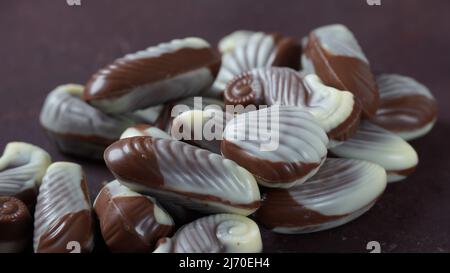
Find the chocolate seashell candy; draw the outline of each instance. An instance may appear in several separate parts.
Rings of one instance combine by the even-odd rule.
[[[17,198],[8,196],[0,196],[0,253],[14,253],[21,252],[25,249],[31,238],[33,227],[33,220],[26,205]]]

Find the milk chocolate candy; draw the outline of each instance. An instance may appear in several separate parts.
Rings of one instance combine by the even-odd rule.
[[[153,253],[258,253],[262,251],[262,242],[260,232],[256,223],[247,217],[230,214],[217,214],[201,218],[191,223],[184,226],[176,232],[173,237],[161,239],[157,248]]]
[[[133,190],[149,194],[162,202],[169,201],[193,209],[210,213],[229,212],[245,215],[251,214],[259,207],[260,199],[259,190],[254,178],[250,173],[232,161],[221,156],[180,141],[147,137],[132,137],[117,141],[106,149],[104,157],[107,166],[119,182]]]
[[[26,247],[31,238],[32,230],[32,218],[26,205],[18,199],[13,197],[0,196],[0,253],[14,253],[23,251]]]
[[[378,77],[377,81],[380,93],[380,106],[377,111],[375,116],[370,120],[374,123],[394,133],[406,140],[411,140],[422,136],[428,133],[432,128],[437,118],[437,105],[433,96],[427,87],[412,78],[395,74],[383,74]]]
[[[340,90],[324,85],[317,75],[313,74],[304,76],[294,70],[286,68],[269,67],[271,68],[258,68],[244,73],[236,77],[228,83],[224,96],[225,104],[242,105],[259,104],[296,106],[304,109],[312,114],[326,131],[330,139],[337,141],[341,141],[347,139],[354,134],[359,123],[360,114],[361,110],[353,95],[347,91]]]
[[[316,29],[311,32],[308,37],[304,47],[304,52],[306,59],[310,61],[314,67],[314,71],[322,80],[326,85],[334,87],[340,90],[347,90],[353,93],[357,99],[361,104],[363,112],[366,117],[374,116],[379,104],[379,96],[375,78],[371,71],[369,62],[351,31],[342,25],[328,25]]]
[[[256,32],[242,42],[231,52],[227,53],[222,56],[222,64],[220,68],[218,76],[211,89],[206,95],[209,96],[221,96],[226,87],[226,84],[237,75],[254,68],[274,66],[288,67],[298,70],[300,62],[301,47],[294,38],[288,37],[284,37],[279,34],[268,34],[261,32]]]
[[[51,157],[46,151],[34,145],[22,142],[11,142],[6,145],[3,155],[0,158],[0,196],[10,196],[18,198],[27,205],[29,209],[33,208],[35,204],[39,186],[47,168],[51,162]]]
[[[388,178],[388,182],[393,182],[401,180],[413,173],[418,163],[418,157],[416,151],[408,143],[398,136],[368,121],[362,121],[358,130],[354,136],[340,145],[330,149],[333,154],[339,157],[357,159],[370,161],[378,164],[386,169]]]
[[[102,188],[94,203],[94,209],[99,219],[102,235],[109,249],[114,252],[150,252],[154,250],[154,246],[158,239],[168,236],[172,231],[174,224],[172,218],[150,197],[139,194],[122,185],[117,181],[112,181]]]
[[[113,113],[122,113],[144,108],[172,100],[196,95],[210,86],[213,82],[220,63],[220,58],[205,40],[198,38],[191,37],[189,38],[173,40],[167,43],[163,43],[132,54],[127,55],[117,60],[108,66],[95,73],[87,84],[84,93],[84,99],[104,112]]]
[[[221,39],[218,44],[219,51],[223,54],[231,52],[242,43],[243,43],[256,32],[252,31],[244,30],[239,30],[233,32],[226,36]]]
[[[226,126],[221,146],[223,156],[232,160],[252,173],[260,184],[269,187],[278,187],[287,188],[302,183],[317,172],[326,157],[328,140],[326,133],[311,114],[297,107],[281,106],[274,106],[239,115],[229,122]]]
[[[156,127],[150,125],[144,124],[139,124],[128,128],[124,131],[120,137],[120,139],[121,139],[138,136],[150,136],[154,138],[159,138],[172,139],[172,137],[164,131]]]
[[[381,166],[367,161],[329,158],[315,175],[305,183],[288,189],[273,189],[265,193],[261,207],[257,214],[257,221],[273,231],[280,233],[308,233],[333,228],[344,224],[358,217],[370,209],[383,192],[386,186],[386,172]]]
[[[93,225],[86,181],[81,166],[75,163],[63,162],[56,162],[49,166],[39,189],[39,193],[36,206],[34,228],[34,251],[38,253],[68,253],[72,251],[89,252],[93,249]]]
[[[120,134],[128,127],[134,124],[132,120],[116,116],[111,116],[102,112],[88,104],[81,99],[84,87],[80,85],[70,84],[66,84],[58,87],[47,96],[40,115],[40,120],[41,124],[47,132],[49,136],[56,144],[59,149],[64,153],[93,158],[101,158],[105,148],[119,138]]]

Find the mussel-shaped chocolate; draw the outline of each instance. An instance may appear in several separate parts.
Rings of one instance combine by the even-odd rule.
[[[271,68],[257,68],[242,74],[230,81],[224,94],[226,104],[242,105],[255,104],[296,106],[308,111],[312,114],[326,131],[330,139],[341,141],[349,138],[356,130],[359,123],[361,109],[354,97],[350,92],[336,89],[332,87],[324,85],[317,75],[313,74],[304,76],[294,70],[286,68],[269,67]]]
[[[220,58],[205,40],[198,38],[192,38],[178,39],[157,45],[135,53],[126,55],[94,74],[86,86],[83,98],[90,103],[105,112],[110,113],[122,113],[144,108],[177,99],[196,95],[210,86],[213,82],[220,63]]]
[[[401,180],[413,173],[418,163],[418,156],[413,147],[400,137],[368,121],[362,121],[358,130],[354,136],[340,145],[330,149],[334,155],[345,158],[365,160],[376,163],[385,168],[388,176],[388,182],[393,182]]]
[[[257,212],[257,220],[273,231],[280,233],[308,233],[333,228],[344,224],[358,217],[370,209],[383,192],[386,186],[386,173],[382,166],[366,161],[347,159],[328,158],[316,174],[303,184],[287,189],[270,189],[264,195],[261,208]]]
[[[343,25],[328,25],[313,30],[309,35],[304,45],[304,51],[305,57],[313,66],[314,71],[326,85],[334,87],[340,90],[347,90],[353,93],[358,101],[361,103],[362,109],[366,117],[371,117],[375,114],[379,104],[379,96],[375,78],[370,68],[369,62],[351,31]]]
[[[41,184],[39,191],[34,218],[34,251],[38,253],[68,253],[73,251],[78,252],[90,252],[93,248],[93,223],[91,213],[91,209],[86,181],[84,174],[80,165],[74,163],[64,162],[56,162],[49,166]]]
[[[278,187],[287,188],[304,182],[310,177],[316,173],[326,157],[328,140],[326,133],[311,114],[297,107],[283,106],[274,106],[239,115],[227,123],[220,150],[225,157],[232,160],[252,173],[262,185],[269,187]]]
[[[139,124],[128,128],[124,131],[120,137],[120,139],[121,139],[138,136],[149,136],[155,138],[161,138],[172,139],[172,137],[164,131],[156,127],[150,125],[144,124]]]
[[[232,161],[205,150],[180,141],[148,137],[132,137],[117,141],[106,149],[104,157],[107,166],[119,182],[138,192],[148,193],[162,202],[170,201],[188,208],[211,213],[228,212],[245,215],[251,214],[259,207],[260,197],[258,186],[253,176],[247,171]]]
[[[26,205],[17,198],[8,196],[0,196],[0,253],[14,253],[23,251],[31,240],[33,229],[33,220]]]
[[[433,96],[427,87],[412,78],[395,74],[383,74],[378,77],[377,81],[380,93],[380,106],[377,111],[375,116],[370,120],[374,123],[394,133],[406,140],[411,140],[427,134],[432,128],[437,118],[437,104]]]
[[[51,162],[51,157],[46,151],[34,145],[22,142],[11,142],[6,145],[3,155],[0,158],[0,196],[12,196],[18,198],[27,205],[29,209],[33,208],[35,204],[39,186],[47,168]]]
[[[132,119],[121,117],[108,115],[93,107],[85,102],[81,99],[84,87],[82,85],[70,84],[59,86],[48,95],[41,111],[40,118],[41,124],[60,150],[65,153],[93,158],[101,158],[105,148],[119,138],[122,132],[128,127],[135,123]]]
[[[222,56],[222,64],[218,76],[211,89],[207,94],[213,96],[221,96],[226,87],[227,83],[236,76],[244,72],[254,68],[275,66],[288,67],[295,69],[299,69],[300,63],[301,46],[297,43],[296,39],[289,37],[284,37],[279,34],[268,34],[261,32],[255,32],[236,46],[233,51],[226,53]]]
[[[161,239],[157,248],[153,253],[258,253],[262,251],[262,244],[261,235],[257,224],[249,218],[242,216],[230,214],[218,214],[204,217],[184,226],[176,232],[173,237]]]
[[[154,246],[158,239],[168,236],[173,229],[174,223],[171,217],[150,197],[132,191],[115,180],[104,186],[98,195],[94,203],[94,208],[99,219],[102,236],[110,250],[114,252],[150,252],[154,250]]]

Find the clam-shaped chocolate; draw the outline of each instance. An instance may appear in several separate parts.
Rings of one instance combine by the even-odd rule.
[[[278,187],[287,188],[304,182],[310,177],[316,173],[326,157],[328,140],[326,133],[311,114],[297,107],[285,106],[274,106],[239,115],[226,124],[220,151],[227,158],[232,160],[252,173],[262,185],[269,187]]]
[[[437,103],[433,96],[427,87],[412,78],[395,74],[382,74],[377,79],[380,95],[380,106],[377,111],[375,116],[370,120],[374,123],[394,133],[406,140],[411,140],[427,134],[432,128],[437,119]]]
[[[306,58],[314,67],[306,70],[313,70],[321,79],[326,85],[334,87],[340,90],[347,90],[353,93],[362,106],[363,112],[367,118],[375,115],[379,104],[379,96],[375,78],[370,68],[369,62],[363,52],[355,37],[349,29],[342,25],[335,24],[321,27],[313,30],[305,41],[303,50]]]
[[[170,238],[164,238],[160,240],[157,248],[153,253],[257,253],[262,251],[262,244],[261,235],[257,224],[249,218],[242,216],[230,214],[217,214],[201,218],[184,226],[176,232],[174,236]]]

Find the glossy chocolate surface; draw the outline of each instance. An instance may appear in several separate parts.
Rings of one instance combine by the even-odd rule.
[[[24,250],[31,237],[33,224],[33,220],[26,205],[17,198],[13,197],[0,196],[0,253],[16,252],[20,252]]]

